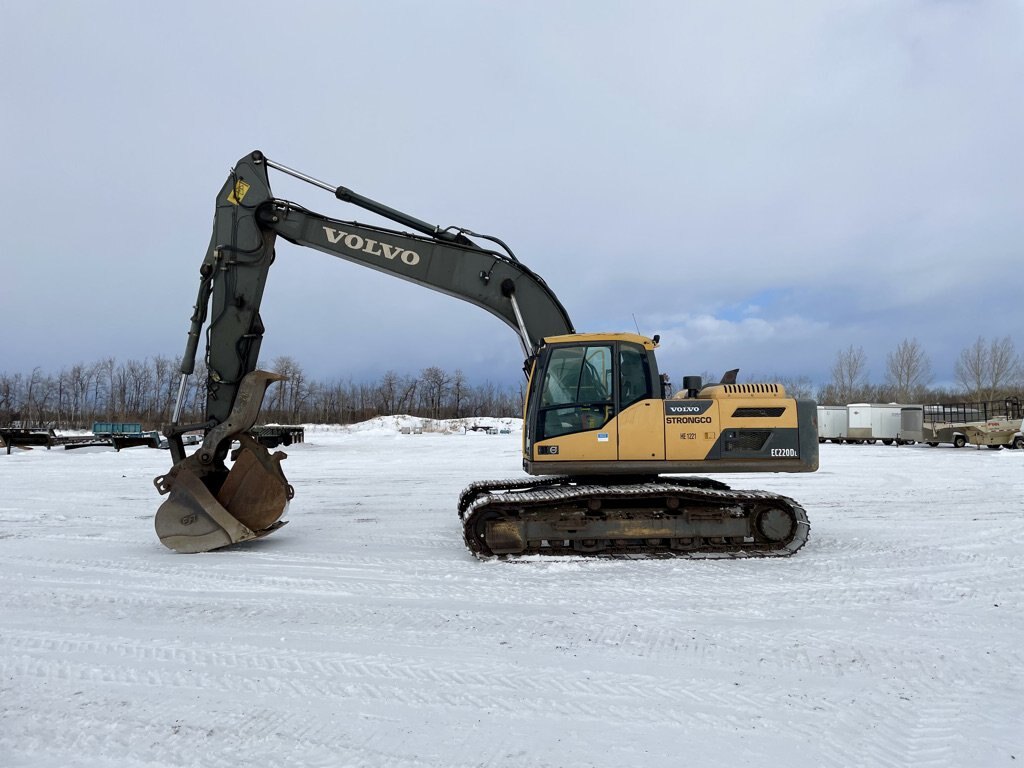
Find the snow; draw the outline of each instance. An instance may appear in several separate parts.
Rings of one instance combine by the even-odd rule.
[[[284,528],[266,539],[202,555],[178,555],[161,546],[151,523],[160,500],[150,480],[168,469],[169,453],[145,448],[0,451],[0,760],[4,766],[681,766],[1009,766],[1024,758],[1023,451],[824,444],[818,474],[718,476],[736,487],[758,487],[795,497],[808,509],[812,527],[809,544],[791,559],[725,561],[556,559],[524,562],[478,562],[465,550],[455,509],[458,492],[471,481],[519,476],[519,432],[491,435],[442,424],[404,435],[400,418],[350,427],[307,427],[305,443],[290,446],[284,468],[297,491]]]

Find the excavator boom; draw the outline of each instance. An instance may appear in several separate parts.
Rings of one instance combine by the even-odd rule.
[[[170,472],[154,480],[159,492],[170,496],[157,513],[156,525],[161,541],[176,551],[203,551],[263,535],[275,526],[293,492],[279,465],[285,454],[271,454],[257,443],[243,442],[232,469],[225,464],[231,446],[255,424],[265,391],[279,376],[256,369],[265,328],[259,312],[269,270],[274,261],[277,237],[392,275],[463,300],[487,310],[515,330],[527,358],[533,357],[545,337],[574,332],[568,314],[543,279],[519,262],[511,252],[481,247],[463,230],[432,225],[342,187],[334,187],[271,160],[257,150],[238,160],[217,196],[212,236],[200,270],[200,285],[181,367],[182,381],[171,424],[164,427],[174,463]],[[420,235],[324,216],[273,195],[268,174],[270,167],[332,192],[336,198],[418,231]],[[193,373],[200,340],[208,321],[206,421],[195,424],[179,423],[186,378]],[[206,435],[201,448],[186,457],[182,434],[199,429]]]

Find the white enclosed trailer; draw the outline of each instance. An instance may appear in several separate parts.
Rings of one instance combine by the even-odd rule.
[[[818,428],[819,442],[830,441],[836,443],[843,442],[847,437],[847,416],[848,412],[846,406],[825,406],[819,405],[817,409],[818,415]]]
[[[885,444],[919,442],[922,438],[921,429],[920,406],[907,406],[900,404],[857,403],[848,405],[848,442],[872,442],[881,441]]]
[[[847,441],[857,443],[874,442],[872,431],[872,418],[871,403],[857,403],[847,405],[848,415]]]
[[[872,404],[870,408],[871,416],[872,438],[880,440],[885,444],[891,444],[899,439],[902,426],[902,405],[894,404]]]

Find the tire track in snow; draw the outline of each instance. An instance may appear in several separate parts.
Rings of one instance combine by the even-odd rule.
[[[19,755],[30,756],[29,766],[67,763],[67,755],[88,756],[98,764],[145,768],[168,765],[211,768],[284,764],[308,766],[394,766],[398,768],[424,768],[441,764],[437,759],[420,758],[392,735],[400,724],[397,720],[383,726],[372,718],[357,715],[335,718],[309,708],[289,711],[244,703],[238,712],[231,701],[218,702],[220,709],[213,714],[201,707],[127,706],[125,702],[92,699],[79,706],[74,724],[48,721],[45,711],[60,709],[60,696],[53,694],[39,700],[44,712],[17,718],[17,739],[8,739],[0,732],[0,747],[17,766]],[[476,760],[444,760],[455,768],[467,768],[480,765]],[[69,695],[81,696],[81,690]],[[14,726],[15,718],[6,721]]]
[[[67,627],[100,615],[172,631],[177,617],[194,621],[200,614],[208,628],[230,627],[240,619],[272,632],[275,626],[287,631],[290,640],[316,649],[325,626],[345,627],[338,643],[374,642],[383,626],[389,627],[388,642],[434,650],[500,637],[505,651],[568,656],[577,653],[589,659],[617,659],[624,665],[665,662],[707,669],[735,669],[745,673],[762,674],[766,669],[796,675],[838,678],[876,674],[896,666],[906,674],[925,675],[949,641],[939,632],[912,637],[895,647],[884,637],[874,638],[854,629],[805,632],[779,626],[769,630],[734,629],[727,637],[702,633],[699,617],[680,627],[679,613],[650,614],[643,616],[644,623],[623,627],[613,612],[590,611],[581,621],[551,613],[525,617],[520,613],[505,613],[500,606],[484,611],[478,606],[441,613],[416,608],[415,601],[387,605],[348,601],[320,606],[317,623],[297,627],[287,598],[252,597],[243,602],[231,597],[220,601],[205,600],[200,612],[174,595],[128,596],[112,601],[109,595],[92,593],[72,596],[65,592],[50,597],[50,608]],[[986,675],[1005,664],[1024,666],[1022,651],[1005,647],[986,663]],[[14,611],[39,599],[29,594],[5,594],[0,601],[0,610]]]
[[[609,583],[597,605],[584,612],[570,600],[564,613],[550,603],[554,591],[536,590],[528,601],[518,589],[514,606],[499,602],[504,588],[479,578],[464,580],[449,577],[416,580],[416,585],[390,576],[362,579],[358,596],[346,587],[346,579],[268,576],[209,570],[198,580],[196,572],[163,572],[154,567],[128,567],[121,561],[100,561],[83,570],[70,568],[71,561],[36,560],[38,571],[59,570],[61,590],[49,598],[49,607],[66,615],[86,616],[104,611],[117,616],[131,615],[153,621],[194,613],[197,608],[185,599],[189,593],[202,593],[204,620],[212,624],[234,622],[240,619],[274,625],[288,622],[297,598],[320,597],[321,619],[359,637],[370,637],[384,624],[394,637],[413,640],[426,634],[428,645],[445,646],[452,638],[473,635],[475,623],[517,647],[532,647],[542,652],[557,644],[579,647],[586,641],[590,655],[603,648],[610,653],[628,653],[635,658],[670,659],[723,667],[749,655],[749,648],[763,649],[777,669],[839,675],[845,662],[860,652],[856,662],[870,672],[872,666],[897,664],[908,669],[919,668],[928,659],[913,642],[902,648],[872,648],[870,641],[853,632],[822,631],[809,638],[799,633],[772,632],[767,643],[763,629],[753,634],[740,628],[710,646],[695,635],[686,641],[687,627],[698,628],[705,618],[702,604],[689,616],[686,610],[666,610],[661,604],[662,594],[624,610],[625,595],[634,589],[632,581],[619,588]],[[840,590],[835,597],[852,611],[886,588],[898,595],[880,602],[896,605],[907,599],[905,581],[902,596],[898,587],[876,581],[863,588]],[[0,609],[12,610],[39,600],[32,590],[49,591],[52,584],[36,585],[16,574],[14,580],[27,586],[0,591]],[[821,600],[814,589],[794,591],[786,608],[796,616]],[[96,582],[95,571],[112,575],[111,584],[135,583],[136,590],[112,597],[105,584]],[[898,612],[887,618],[878,616],[879,599],[875,597],[873,621],[902,621]],[[946,588],[962,591],[968,587],[957,574]],[[435,607],[442,593],[449,606],[440,614]],[[526,606],[544,607],[539,613],[523,615]],[[581,624],[590,627],[587,638],[579,637]],[[67,590],[70,579],[82,591]],[[762,591],[773,596],[778,589],[773,586]],[[807,647],[825,649],[812,654]]]
[[[303,651],[301,657],[271,654],[266,648],[247,646],[210,649],[165,642],[140,643],[129,638],[81,639],[71,635],[35,635],[28,633],[4,633],[2,674],[6,678],[64,681],[72,686],[114,688],[193,689],[198,693],[228,695],[268,706],[270,702],[348,699],[363,708],[373,701],[410,708],[437,707],[475,712],[486,711],[516,720],[524,712],[538,712],[568,720],[642,722],[650,726],[672,726],[685,722],[705,728],[724,715],[741,711],[760,712],[771,702],[737,687],[735,682],[702,683],[699,689],[669,683],[659,674],[592,673],[566,664],[563,657],[553,657],[549,667],[524,678],[517,659],[463,659],[456,663],[435,656],[413,656],[410,648],[388,648],[389,653],[370,658],[356,653]]]
[[[247,565],[244,571],[232,569],[237,560],[220,567],[163,568],[140,561],[80,561],[64,559],[4,557],[4,579],[25,583],[37,578],[45,580],[52,571],[60,571],[60,582],[97,587],[121,584],[128,578],[137,590],[251,595],[336,596],[353,592],[352,581],[358,581],[358,594],[368,597],[393,597],[398,587],[408,599],[437,599],[441,594],[454,601],[480,601],[485,598],[501,602],[505,581],[481,577],[478,569],[446,563],[430,563],[418,568],[419,578],[411,580],[400,572],[401,561],[376,558],[359,562],[319,560],[297,565],[288,562]],[[781,597],[796,610],[802,605],[817,606],[824,591],[847,606],[898,604],[911,600],[957,599],[966,594],[1013,594],[1024,575],[1024,570],[1008,560],[985,567],[980,556],[959,567],[951,564],[938,573],[932,570],[915,573],[910,569],[882,568],[873,576],[868,568],[859,575],[856,584],[836,591],[835,582],[842,574],[838,573],[821,585],[802,585],[798,592],[781,585],[743,585],[750,594],[751,609],[762,603],[769,615]],[[573,582],[602,580],[601,603],[637,602],[635,579],[603,580],[601,574],[583,574],[553,590],[516,590],[517,604],[550,605],[560,595],[569,607]],[[695,583],[691,576],[686,590],[664,588],[646,602],[656,609],[660,602],[688,598],[704,589],[704,579]],[[536,574],[523,573],[526,582],[539,586]],[[716,589],[714,582],[707,580],[707,589]],[[297,575],[281,575],[281,571],[293,571]]]
[[[845,712],[838,713],[839,723],[832,738],[826,738],[824,744],[834,766],[850,765],[850,744],[847,736],[851,729],[862,728],[873,736],[858,745],[858,763],[866,765],[896,768],[944,768],[963,765],[992,765],[998,756],[999,762],[1011,760],[1009,753],[992,754],[992,745],[982,735],[988,728],[996,732],[1005,727],[1004,713],[1012,706],[1020,711],[1020,700],[1015,694],[991,690],[972,684],[950,685],[941,679],[918,679],[904,681],[893,693],[896,697],[870,724],[852,722]],[[971,706],[979,697],[989,701],[985,710]]]

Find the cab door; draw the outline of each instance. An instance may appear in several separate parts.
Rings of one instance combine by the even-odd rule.
[[[624,461],[665,460],[665,421],[661,399],[654,396],[654,378],[645,348],[637,344],[623,342],[618,345],[618,395],[620,407],[618,421],[618,458]]]
[[[542,462],[613,461],[617,459],[614,346],[608,342],[554,346],[550,351],[540,384],[537,411],[533,460]]]

